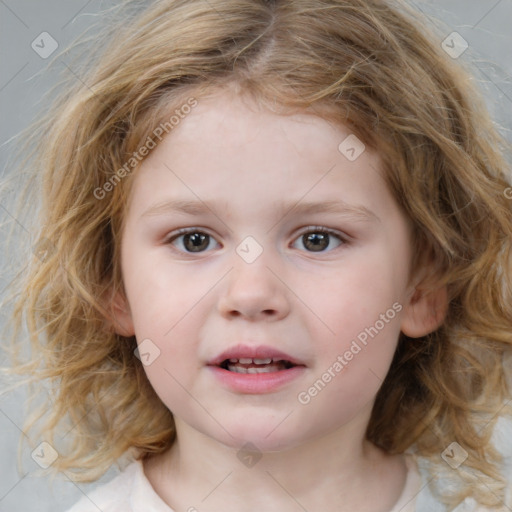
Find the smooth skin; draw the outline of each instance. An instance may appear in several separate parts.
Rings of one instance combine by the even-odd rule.
[[[117,333],[153,342],[161,354],[144,369],[154,389],[176,418],[177,440],[170,450],[145,462],[145,473],[157,493],[174,511],[225,512],[297,512],[302,510],[388,512],[402,493],[406,475],[403,456],[389,456],[364,438],[375,397],[389,369],[400,332],[416,338],[437,329],[446,311],[446,289],[423,286],[431,269],[425,268],[408,280],[411,260],[411,225],[385,185],[380,157],[367,148],[353,163],[337,147],[351,132],[311,114],[277,115],[247,100],[220,92],[200,103],[152,152],[136,172],[122,238],[122,268],[126,297],[116,295],[112,307]],[[237,343],[272,346],[303,361],[307,368],[300,377],[271,393],[253,394],[233,392],[215,378],[206,362]],[[299,393],[309,389],[364,330],[374,324],[396,302],[403,308],[306,406],[297,401]],[[235,250],[250,235],[264,251],[250,264]],[[299,205],[343,201],[343,211],[298,213]],[[206,212],[178,212],[161,205],[178,200],[210,205]],[[250,441],[263,456],[252,468],[244,465],[236,455]],[[206,234],[196,253],[191,238],[175,232],[183,228],[194,228],[196,241]],[[311,238],[319,226],[335,233]]]

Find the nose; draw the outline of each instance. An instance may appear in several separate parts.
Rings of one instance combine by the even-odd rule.
[[[251,321],[276,321],[284,318],[290,313],[289,291],[283,279],[275,269],[267,266],[268,261],[262,255],[254,262],[248,263],[235,254],[234,268],[226,277],[227,281],[218,302],[218,310],[223,317],[231,319],[241,317]]]

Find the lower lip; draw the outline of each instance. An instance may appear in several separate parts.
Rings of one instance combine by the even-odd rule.
[[[232,372],[217,366],[208,366],[218,380],[232,390],[243,393],[250,393],[254,394],[267,393],[278,390],[281,387],[302,375],[307,368],[304,366],[297,366],[284,370],[274,372],[254,374],[247,374]]]

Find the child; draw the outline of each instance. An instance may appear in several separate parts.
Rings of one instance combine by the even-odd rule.
[[[77,481],[95,481],[117,460],[123,466],[120,476],[81,499],[71,512],[99,511],[364,511],[368,512],[512,510],[504,427],[510,415],[506,365],[512,351],[511,242],[512,238],[511,185],[503,153],[505,146],[462,68],[426,33],[420,17],[401,3],[379,0],[163,0],[132,13],[78,89],[55,111],[41,145],[42,229],[15,316],[20,327],[25,317],[33,345],[31,370],[55,385],[41,436],[59,454],[50,466]]]

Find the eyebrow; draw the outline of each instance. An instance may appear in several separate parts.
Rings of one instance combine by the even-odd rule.
[[[331,213],[344,215],[359,221],[376,221],[380,222],[380,218],[373,212],[364,206],[349,204],[341,200],[334,201],[312,202],[304,202],[300,200],[294,203],[290,202],[282,203],[276,213],[277,216],[281,218],[286,216],[293,211],[294,214],[300,214]],[[156,216],[175,213],[180,214],[196,215],[197,216],[212,213],[217,216],[217,212],[222,211],[222,205],[216,202],[181,200],[168,200],[156,204],[147,209],[140,217]]]

